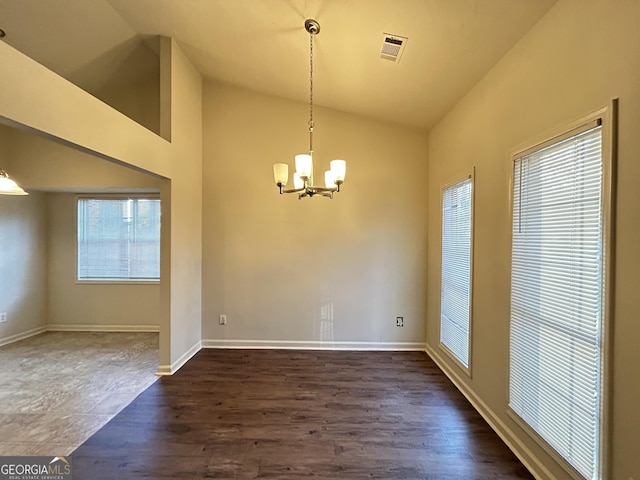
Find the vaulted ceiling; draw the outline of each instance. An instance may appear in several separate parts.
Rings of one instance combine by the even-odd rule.
[[[64,77],[88,90],[99,89],[101,82],[110,77],[125,82],[154,64],[155,36],[162,35],[173,37],[202,74],[207,78],[299,101],[308,101],[309,38],[303,26],[305,18],[314,18],[322,25],[314,47],[314,90],[315,104],[428,130],[546,13],[556,0],[102,0],[0,0],[0,28],[7,32],[3,40]],[[380,57],[383,33],[409,37],[399,64]],[[118,68],[126,62],[128,68]]]

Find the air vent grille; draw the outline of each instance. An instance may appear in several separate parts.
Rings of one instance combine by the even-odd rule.
[[[397,63],[399,62],[407,42],[409,38],[385,33],[383,33],[383,40],[380,54],[381,58],[393,61]]]

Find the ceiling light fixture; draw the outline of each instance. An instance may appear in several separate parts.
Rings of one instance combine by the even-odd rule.
[[[331,160],[329,170],[325,172],[325,187],[313,185],[313,132],[314,128],[313,113],[313,46],[314,36],[320,32],[320,25],[315,20],[307,19],[304,24],[305,30],[310,34],[310,82],[309,109],[310,115],[308,124],[309,130],[309,154],[299,154],[295,156],[295,163],[296,171],[293,177],[294,189],[284,189],[288,181],[288,165],[284,163],[276,163],[273,167],[274,178],[281,194],[286,193],[297,193],[299,199],[316,195],[333,198],[333,192],[339,192],[345,176],[346,168],[346,160]]]
[[[16,184],[16,182],[9,178],[9,175],[5,171],[0,168],[0,195],[29,195],[21,187]]]

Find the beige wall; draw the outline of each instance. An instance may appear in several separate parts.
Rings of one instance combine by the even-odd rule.
[[[124,85],[117,83],[114,85],[109,85],[94,94],[100,99],[155,133],[160,134],[160,96],[159,71],[155,70],[137,78],[135,80]]]
[[[0,343],[16,338],[34,331],[44,329],[46,322],[47,305],[46,298],[47,275],[46,254],[46,203],[44,195],[35,192],[28,196],[12,196],[0,195],[0,312],[7,313],[7,322],[0,324]],[[0,159],[4,158],[2,144],[0,143]]]
[[[640,385],[637,374],[637,346],[640,330],[636,298],[640,287],[640,210],[638,206],[638,185],[640,181],[640,137],[637,132],[640,121],[640,6],[637,1],[561,0],[429,134],[429,264],[427,335],[429,349],[447,370],[457,376],[463,387],[537,472],[540,478],[569,478],[506,414],[507,400],[510,263],[509,152],[523,142],[608,104],[615,96],[620,99],[619,159],[615,291],[616,312],[613,331],[612,452],[612,473],[604,478],[619,479],[640,478],[640,464],[637,453],[640,442]],[[473,336],[472,379],[467,378],[443,355],[438,345],[440,254],[440,231],[439,192],[443,182],[476,166],[475,205]]]
[[[46,319],[48,328],[127,329],[157,329],[159,321],[159,285],[76,284],[76,195],[69,193],[49,193],[46,197],[47,230],[43,232],[42,239],[48,245],[46,258],[48,283],[45,294],[48,298]],[[92,192],[116,190],[125,191],[154,191],[159,194],[162,181],[156,177],[89,155],[23,131],[5,128],[7,145],[10,152],[12,170],[28,190]],[[29,301],[42,302],[39,298],[31,297]]]
[[[153,330],[158,328],[159,311],[160,307],[159,296],[160,284],[84,284],[76,282],[76,195],[64,193],[49,193],[47,197],[48,219],[48,328],[67,328]]]
[[[48,137],[77,149],[114,161],[123,163],[167,178],[171,178],[173,145],[133,120],[44,67],[5,43],[0,41],[0,60],[6,67],[0,79],[0,119],[3,123],[32,131],[43,137]]]
[[[161,54],[170,61],[161,62],[165,71],[160,73],[166,81],[160,105],[161,125],[172,124],[172,141],[166,140],[118,112],[4,43],[0,41],[0,63],[5,67],[0,78],[0,122],[30,131],[81,151],[163,177],[161,196],[163,204],[163,235],[161,259],[160,326],[160,373],[170,373],[199,348],[201,325],[201,229],[202,213],[201,200],[202,128],[201,78],[174,41],[165,39]],[[46,157],[40,160],[46,165]]]
[[[163,212],[162,217],[164,239],[167,238],[167,230],[170,225],[170,243],[164,247],[170,247],[170,284],[165,284],[165,288],[170,288],[170,296],[164,295],[165,300],[170,297],[170,347],[171,357],[164,359],[161,352],[161,368],[165,372],[171,366],[172,371],[200,348],[202,308],[202,221],[203,217],[202,198],[202,78],[174,41],[164,37],[162,48],[163,55],[170,53],[170,120],[172,149],[172,169],[171,186],[165,184],[162,191]],[[165,328],[161,333],[161,342],[169,340],[166,335],[169,329]],[[167,249],[162,251],[166,258]],[[170,210],[164,207],[171,204]],[[163,269],[163,282],[166,277]]]
[[[0,64],[6,66],[0,79],[0,118],[87,151],[168,178],[160,184],[163,202],[163,283],[160,294],[161,360],[163,371],[170,371],[204,339],[214,344],[276,342],[336,342],[386,344],[422,343],[426,335],[430,351],[541,478],[570,478],[506,416],[508,362],[509,272],[509,152],[524,141],[620,98],[620,132],[614,348],[611,479],[640,478],[640,468],[636,453],[640,440],[640,382],[636,381],[634,357],[639,330],[635,297],[640,288],[640,211],[637,207],[637,186],[640,182],[640,137],[636,132],[640,119],[640,7],[636,1],[561,0],[430,133],[428,149],[425,134],[318,107],[316,114],[316,171],[323,171],[329,159],[341,156],[349,162],[344,190],[333,199],[301,200],[277,195],[270,166],[307,149],[307,106],[213,83],[206,84],[203,101],[200,77],[174,42],[163,45],[164,82],[161,125],[171,125],[171,144],[0,42]],[[438,348],[440,249],[439,186],[472,166],[476,166],[474,264],[473,379],[465,378]],[[2,205],[19,199],[0,199],[0,222],[15,213],[2,213]],[[395,328],[395,315],[405,316],[405,328]],[[216,324],[220,313],[228,314],[228,326]],[[36,206],[29,216],[40,218]]]
[[[280,196],[273,181],[272,163],[287,162],[293,172],[293,155],[308,151],[308,105],[208,82],[204,99],[204,199],[203,344],[283,345],[282,341],[301,346],[348,342],[354,346],[420,344],[424,342],[426,243],[426,134],[323,108],[315,108],[315,132],[316,176],[322,180],[331,158],[347,159],[347,173],[343,191],[332,200],[320,198],[298,200],[296,196]],[[228,325],[218,326],[218,314],[228,315]],[[404,315],[405,327],[395,327],[395,317]]]
[[[46,232],[47,224],[45,195],[33,191],[30,196],[12,196],[0,195],[0,312],[7,314],[7,322],[0,324],[0,344],[37,330],[44,329],[47,319],[47,293]],[[13,179],[20,179],[13,174],[11,139],[12,130],[0,125],[0,168],[5,169]]]
[[[143,40],[134,37],[105,53],[70,76],[69,80],[73,82],[122,113],[155,133],[159,135],[160,107],[160,68],[159,49],[160,37],[147,37]]]
[[[158,193],[163,183],[162,179],[154,175],[144,173],[97,157],[18,129],[7,129],[7,140],[10,151],[12,175],[19,179],[24,188],[48,191],[83,192],[100,191],[107,192],[111,190],[124,191],[152,191]]]

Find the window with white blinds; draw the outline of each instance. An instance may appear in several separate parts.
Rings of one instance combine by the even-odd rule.
[[[469,353],[471,310],[471,266],[472,224],[472,178],[467,178],[442,190],[442,250],[440,342],[465,368],[469,368]]]
[[[77,205],[77,278],[81,281],[157,281],[160,277],[160,200],[156,198],[79,198]]]
[[[602,128],[599,120],[550,141],[514,159],[512,244],[509,407],[525,422],[577,472],[586,479],[600,479],[601,422],[603,358],[604,280],[603,175]]]

